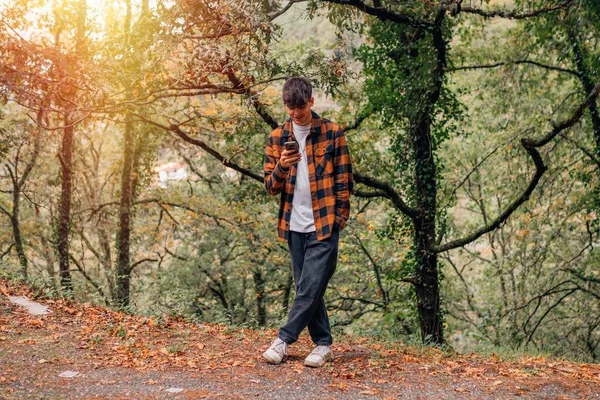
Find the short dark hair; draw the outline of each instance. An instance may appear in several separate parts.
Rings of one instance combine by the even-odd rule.
[[[309,80],[303,77],[295,76],[297,77],[291,77],[287,79],[283,87],[282,99],[285,105],[291,108],[302,107],[306,105],[310,100],[312,96],[312,86]]]

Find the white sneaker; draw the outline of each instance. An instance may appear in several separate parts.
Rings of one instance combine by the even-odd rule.
[[[263,357],[267,360],[268,363],[276,365],[287,359],[288,355],[287,347],[288,347],[287,343],[282,340],[278,337],[272,342],[270,347],[263,353]]]
[[[333,354],[331,350],[331,346],[319,345],[313,349],[311,353],[307,356],[303,364],[310,367],[322,367],[327,360],[333,359]]]

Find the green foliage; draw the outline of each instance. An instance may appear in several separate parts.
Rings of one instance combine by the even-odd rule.
[[[462,14],[447,17],[442,33],[448,49],[445,71],[439,71],[432,33],[367,17],[359,9],[313,1],[271,22],[266,15],[279,5],[217,2],[202,6],[195,2],[161,2],[143,19],[134,14],[131,32],[124,30],[124,3],[107,3],[102,24],[88,20],[84,50],[74,54],[76,3],[67,1],[65,11],[28,22],[28,10],[43,11],[41,1],[18,1],[2,11],[2,66],[23,65],[22,74],[0,77],[0,96],[35,106],[46,104],[54,110],[43,123],[60,128],[66,106],[76,104],[77,126],[71,252],[88,277],[74,271],[75,295],[86,300],[110,303],[115,294],[114,263],[123,150],[135,150],[137,170],[131,257],[136,266],[132,276],[132,310],[160,316],[169,313],[236,326],[280,325],[293,296],[287,248],[276,239],[277,198],[268,196],[260,183],[225,168],[205,152],[170,135],[147,120],[169,128],[173,124],[237,164],[261,176],[265,142],[270,129],[255,113],[252,101],[258,99],[279,122],[286,116],[280,104],[281,81],[288,75],[308,75],[329,108],[320,114],[342,124],[363,123],[346,133],[356,171],[391,185],[412,208],[418,204],[417,177],[436,197],[436,236],[442,242],[462,237],[489,223],[523,191],[534,170],[518,139],[540,136],[567,115],[586,95],[578,75],[524,62],[529,61],[574,71],[582,65],[593,83],[599,79],[598,1],[582,0],[576,9],[519,21]],[[549,170],[529,201],[500,227],[461,249],[440,255],[443,309],[450,344],[461,351],[502,348],[559,353],[575,357],[598,358],[598,286],[600,258],[596,246],[600,230],[598,168],[581,150],[599,151],[588,114],[582,122],[541,150]],[[352,217],[342,235],[338,268],[327,293],[334,328],[412,341],[420,339],[415,291],[409,282],[419,267],[413,222],[384,199],[352,197]],[[45,131],[42,153],[24,193],[21,211],[28,252],[42,293],[56,293],[51,227],[56,215],[59,187],[59,131]],[[27,121],[26,110],[12,107],[12,100],[2,106],[0,161],[15,160],[19,136],[13,128],[17,122]],[[427,112],[434,168],[419,177],[414,147],[414,124]],[[391,9],[408,17],[433,19],[438,2],[410,1],[394,4]],[[176,161],[186,167],[188,178],[158,187],[155,167]],[[127,112],[135,114],[136,149],[122,149],[122,122]],[[517,11],[561,3],[561,1],[514,1]],[[6,29],[32,27],[30,42],[20,41]],[[2,180],[0,205],[11,205],[8,178]],[[0,226],[1,252],[13,236],[7,224]],[[571,30],[583,49],[579,60],[574,55]],[[232,87],[229,71],[250,91]],[[2,263],[16,265],[14,255],[8,252]],[[460,69],[502,62],[499,67]],[[64,89],[77,86],[77,93],[66,97]],[[257,308],[262,304],[267,318],[262,322]],[[216,37],[234,26],[237,32]],[[480,7],[500,7],[483,0]],[[434,96],[441,78],[439,97]]]

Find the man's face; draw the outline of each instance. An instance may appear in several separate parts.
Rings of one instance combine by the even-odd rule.
[[[312,120],[312,116],[311,109],[314,104],[314,97],[311,98],[304,106],[300,107],[296,107],[292,108],[286,105],[285,106],[286,110],[288,114],[292,119],[292,121],[298,125],[306,125],[310,124]]]

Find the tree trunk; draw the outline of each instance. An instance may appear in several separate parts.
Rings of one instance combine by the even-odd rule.
[[[132,189],[133,155],[135,142],[133,121],[128,114],[125,126],[123,149],[123,163],[121,179],[121,191],[119,213],[119,223],[118,240],[117,245],[118,249],[116,275],[115,279],[116,283],[116,301],[118,307],[128,307],[130,299],[130,274],[131,270],[130,255],[131,225]]]
[[[414,241],[416,264],[416,283],[415,287],[417,300],[417,304],[422,340],[427,343],[443,344],[443,324],[440,307],[439,284],[437,262],[437,254],[430,252],[426,250],[435,244],[436,195],[437,195],[436,169],[433,152],[429,117],[423,116],[420,121],[415,127],[413,133],[413,151],[415,166],[416,199],[420,217],[416,218]]]
[[[57,248],[59,263],[59,272],[61,289],[66,292],[71,292],[73,288],[70,274],[69,251],[69,232],[72,189],[72,164],[73,136],[74,130],[73,126],[66,126],[63,131],[62,146],[60,154],[62,183],[61,186],[61,194],[58,213],[58,231]]]
[[[98,231],[98,237],[102,253],[102,262],[103,269],[109,290],[109,294],[112,304],[115,304],[117,299],[116,290],[115,276],[113,269],[113,265],[111,248],[109,235],[106,230],[104,226],[99,226]]]
[[[20,201],[21,193],[29,175],[34,167],[39,153],[41,136],[39,129],[34,135],[33,152],[31,160],[26,164],[22,175],[19,177],[19,154],[18,152],[14,162],[14,169],[13,171],[8,163],[6,167],[11,177],[13,185],[13,204],[11,214],[3,208],[0,209],[10,218],[15,246],[19,260],[21,274],[23,279],[28,278],[28,261],[25,253],[23,237],[21,233],[19,216],[20,210]],[[38,124],[41,124],[42,112],[38,112]]]
[[[580,44],[574,24],[573,20],[567,19],[566,21],[569,38],[572,46],[575,59],[575,63],[579,76],[580,81],[584,89],[586,96],[593,92],[594,88],[594,84],[592,80],[590,72],[584,62],[587,56],[584,49]],[[598,159],[600,159],[600,113],[596,99],[589,104],[589,112],[592,124],[595,143],[595,154]]]
[[[11,224],[13,229],[13,233],[15,244],[16,250],[18,255],[22,279],[26,279],[28,275],[28,261],[24,249],[23,242],[20,230],[19,217],[19,205],[20,191],[16,187],[13,194],[13,213],[11,217]]]
[[[264,299],[265,281],[260,270],[256,268],[253,273],[253,277],[255,285],[256,299],[257,314],[257,318],[259,326],[266,326],[266,309]]]
[[[40,238],[43,250],[43,255],[46,262],[46,270],[53,288],[56,288],[55,273],[55,255],[52,250],[51,246],[46,236],[42,233],[40,236]],[[38,223],[42,221],[38,219]]]
[[[58,238],[57,243],[58,250],[60,283],[64,292],[72,292],[73,288],[70,272],[69,251],[69,238],[71,218],[72,187],[73,171],[72,155],[73,151],[74,129],[71,112],[68,108],[63,131],[62,146],[60,154],[61,170],[61,176],[62,178],[57,231]],[[87,7],[86,0],[79,0],[78,7],[77,22],[75,39],[76,43],[76,50],[79,56],[84,51]],[[65,94],[68,99],[75,98],[75,89],[69,88]]]
[[[132,186],[135,148],[135,137],[134,126],[132,116],[128,113],[126,117],[123,145],[123,162],[121,178],[121,190],[119,212],[119,227],[117,239],[117,263],[115,280],[116,284],[116,305],[122,309],[130,305],[130,292],[131,268],[130,253],[133,193],[133,184]],[[131,20],[132,16],[131,1],[126,0],[125,33],[125,48],[128,50],[131,44]],[[126,92],[130,92],[130,88],[126,84]]]

